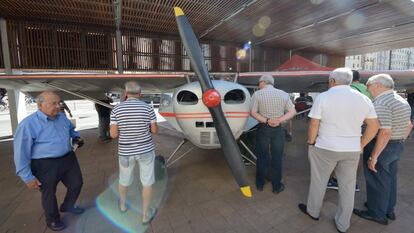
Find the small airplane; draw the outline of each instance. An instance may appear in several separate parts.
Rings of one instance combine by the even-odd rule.
[[[300,71],[243,73],[237,74],[210,74],[214,77],[221,77],[231,75],[235,76],[233,82],[218,80],[211,80],[204,61],[198,41],[190,25],[181,8],[174,7],[177,23],[182,41],[189,56],[196,75],[192,73],[149,73],[127,74],[85,73],[46,73],[0,75],[0,86],[10,89],[15,89],[36,96],[39,92],[47,90],[58,90],[63,99],[81,98],[90,100],[102,105],[111,107],[99,100],[106,92],[121,92],[126,81],[137,80],[146,93],[157,93],[172,89],[174,91],[162,94],[159,112],[170,124],[196,146],[207,149],[222,148],[226,159],[243,195],[247,197],[252,196],[238,146],[236,141],[246,128],[249,118],[250,94],[246,87],[257,88],[258,79],[264,74],[271,74],[275,79],[275,86],[289,92],[318,92],[326,90],[330,71]],[[414,71],[382,71],[389,74],[395,79],[397,88],[414,88]],[[362,81],[375,74],[382,73],[381,71],[361,71]],[[193,80],[198,77],[198,81]]]
[[[162,116],[178,131],[184,134],[186,138],[196,146],[205,149],[214,149],[222,147],[218,139],[213,118],[208,109],[200,99],[202,99],[202,91],[199,82],[193,82],[176,88],[172,94],[164,93],[162,94],[158,113]],[[226,119],[235,138],[239,138],[244,131],[248,119],[250,114],[250,103],[251,99],[249,91],[243,86],[239,84],[220,80],[212,80],[212,83],[220,95],[224,97],[221,101],[221,105]]]

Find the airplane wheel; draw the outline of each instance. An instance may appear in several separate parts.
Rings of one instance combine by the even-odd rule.
[[[165,160],[163,156],[158,155],[158,156],[155,157],[155,166],[154,170],[155,176],[155,180],[157,181],[161,180],[165,178],[166,168],[165,164]]]
[[[165,165],[165,158],[163,156],[159,155],[158,155],[154,158],[157,160],[162,164]]]

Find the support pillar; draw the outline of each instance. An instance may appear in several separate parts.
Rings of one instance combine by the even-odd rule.
[[[115,8],[115,13],[116,33],[116,38],[115,36],[116,42],[116,50],[117,66],[118,72],[119,74],[123,74],[124,67],[123,66],[123,57],[122,38],[121,32],[120,30],[122,18],[121,11],[122,13],[122,0],[117,0],[114,2]]]
[[[7,89],[9,107],[9,111],[11,123],[12,132],[13,136],[16,131],[18,123],[21,120],[26,116],[25,99],[24,95],[20,94],[18,90]],[[1,39],[4,62],[5,72],[7,74],[12,74],[11,64],[10,59],[10,54],[8,41],[7,28],[7,23],[4,18],[0,18],[0,23]]]

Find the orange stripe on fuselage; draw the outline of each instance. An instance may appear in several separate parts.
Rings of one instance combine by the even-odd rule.
[[[209,116],[204,116],[200,117],[176,117],[176,119],[210,119],[213,117]],[[248,116],[224,116],[227,118],[248,118]]]
[[[175,113],[171,113],[163,112],[164,113],[159,112],[160,115],[164,117],[174,117],[177,115]]]
[[[159,112],[160,115],[164,117],[174,117],[178,119],[195,119],[212,118],[209,112],[199,113],[181,113],[163,112]],[[226,118],[248,118],[249,116],[249,112],[224,112],[226,116]]]

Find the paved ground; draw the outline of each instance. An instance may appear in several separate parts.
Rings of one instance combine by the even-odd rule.
[[[185,233],[222,232],[232,233],[239,232],[277,232],[281,233],[298,232],[310,232],[321,233],[336,232],[333,222],[336,207],[337,191],[328,190],[326,194],[322,214],[319,222],[312,221],[297,209],[297,204],[306,200],[309,182],[309,169],[305,140],[306,126],[304,121],[296,121],[294,132],[294,141],[287,144],[284,162],[284,175],[286,190],[278,195],[272,194],[270,184],[265,185],[265,192],[258,192],[254,189],[254,197],[250,199],[243,199],[227,167],[220,150],[206,150],[196,149],[168,170],[168,179],[166,187],[159,184],[157,202],[161,202],[158,215],[146,231],[150,233],[173,232]],[[116,142],[102,144],[96,138],[96,129],[80,131],[87,143],[84,148],[80,148],[77,153],[83,173],[84,185],[79,201],[81,205],[89,209],[82,216],[63,215],[63,219],[70,227],[63,232],[104,232],[122,232],[114,223],[120,221],[141,231],[146,229],[138,224],[139,212],[132,211],[125,217],[119,217],[119,213],[102,210],[116,207],[116,191],[110,188],[112,183],[116,178],[117,169],[116,154]],[[12,158],[12,141],[0,142],[0,232],[50,232],[45,225],[40,203],[40,193],[27,190],[23,183],[15,176]],[[414,232],[413,222],[414,218],[414,158],[412,154],[414,143],[410,138],[400,163],[399,172],[397,220],[386,226],[366,221],[355,216],[352,217],[352,225],[348,232],[373,232],[395,233]],[[179,135],[162,127],[160,134],[156,136],[157,153],[167,157],[180,141]],[[360,168],[359,181],[362,191],[356,194],[355,206],[362,209],[365,198],[365,189],[362,171]],[[247,170],[250,180],[254,181],[254,167],[250,166]],[[101,205],[99,199],[108,194],[106,207]],[[58,195],[61,202],[64,192],[63,187],[59,186]]]

